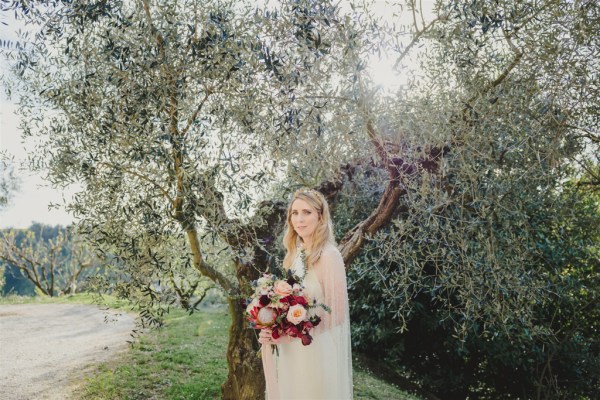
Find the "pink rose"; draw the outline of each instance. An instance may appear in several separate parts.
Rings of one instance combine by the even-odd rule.
[[[297,304],[290,307],[287,314],[287,319],[290,323],[294,324],[298,324],[304,320],[306,319],[307,315],[306,309],[301,305]]]
[[[279,280],[274,283],[273,289],[275,294],[281,296],[287,296],[291,294],[293,290],[291,285],[285,281],[281,280]]]
[[[258,313],[257,318],[258,323],[263,326],[268,326],[272,325],[275,321],[277,315],[276,311],[272,308],[268,307],[262,307]]]

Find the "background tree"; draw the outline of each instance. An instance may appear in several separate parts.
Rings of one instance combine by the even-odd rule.
[[[43,226],[38,224],[27,230],[7,229],[1,232],[0,239],[0,261],[14,273],[15,269],[24,278],[30,281],[40,293],[50,296],[75,293],[85,278],[99,269],[100,265],[93,253],[80,237],[74,236],[68,229],[55,227],[54,232],[46,233]]]

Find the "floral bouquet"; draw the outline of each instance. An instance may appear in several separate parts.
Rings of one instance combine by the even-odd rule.
[[[273,340],[286,335],[300,339],[303,345],[309,345],[312,341],[312,336],[308,333],[322,321],[319,316],[309,313],[312,308],[320,307],[329,312],[328,306],[306,298],[303,292],[303,287],[299,282],[298,278],[290,274],[287,280],[279,279],[271,274],[265,274],[259,279],[252,282],[254,293],[251,298],[246,300],[246,316],[250,323],[250,327],[254,329],[271,329]]]

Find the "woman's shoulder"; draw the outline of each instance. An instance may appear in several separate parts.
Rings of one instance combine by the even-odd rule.
[[[333,262],[337,264],[341,264],[343,267],[343,259],[339,250],[334,243],[327,243],[323,248],[319,261],[328,264]]]
[[[323,251],[322,254],[332,255],[341,256],[341,254],[335,243],[328,243],[323,247]]]

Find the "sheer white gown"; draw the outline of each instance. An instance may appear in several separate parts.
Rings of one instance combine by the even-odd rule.
[[[289,343],[279,344],[279,355],[273,354],[268,344],[262,352],[267,387],[266,400],[352,400],[352,368],[350,342],[350,327],[345,269],[341,255],[332,243],[326,247],[318,262],[307,271],[303,281],[307,297],[317,299],[331,308],[331,314],[319,308],[314,311],[323,318],[321,323],[310,332],[314,342],[304,347],[299,339],[293,338]],[[298,258],[292,267],[297,274],[301,273],[302,266]]]

